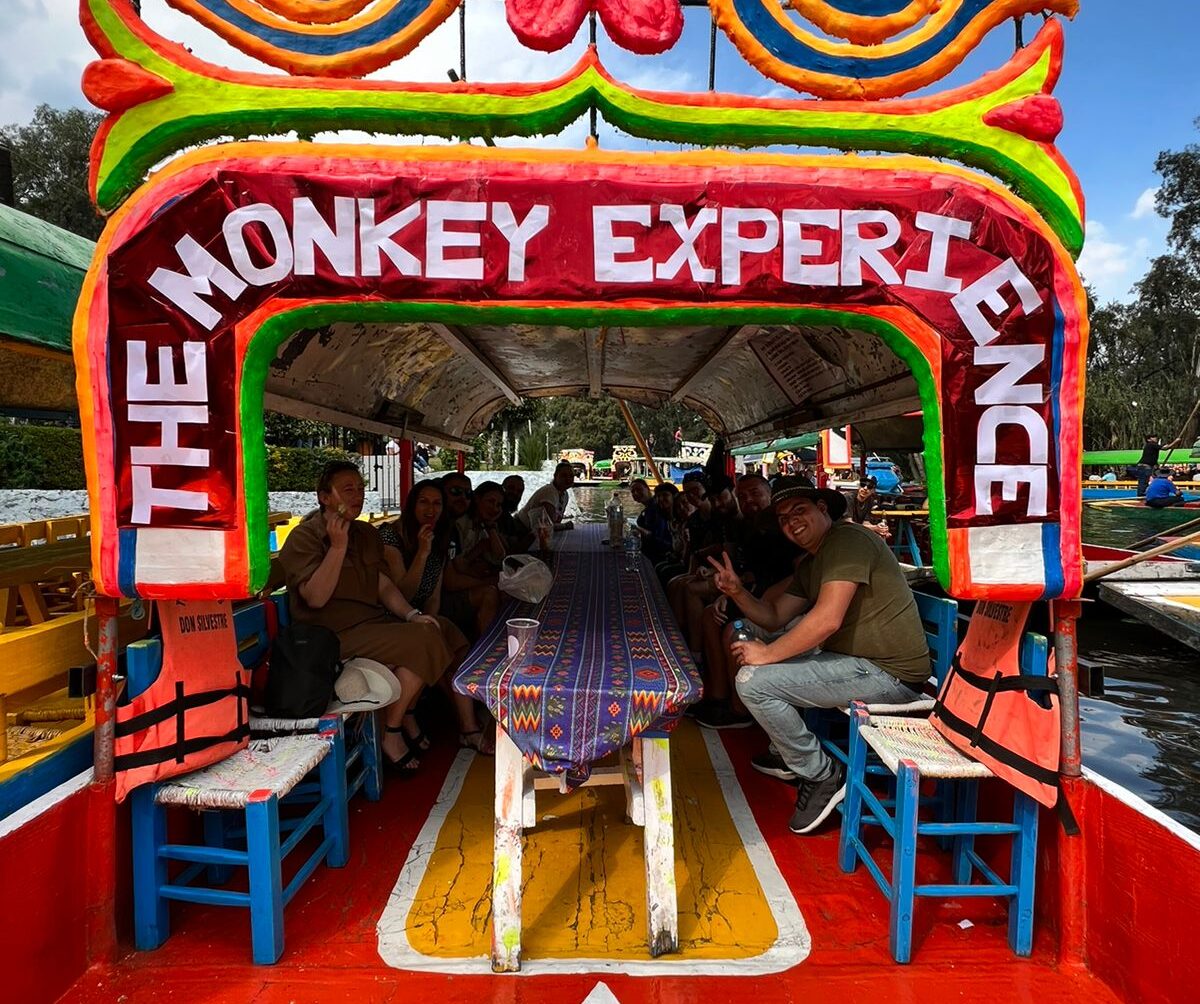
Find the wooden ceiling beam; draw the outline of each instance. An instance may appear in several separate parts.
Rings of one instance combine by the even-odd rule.
[[[679,403],[687,396],[693,385],[701,380],[716,363],[722,354],[732,347],[743,344],[756,334],[760,326],[752,325],[730,327],[717,343],[697,366],[692,369],[674,389],[670,395],[670,402]]]
[[[377,420],[278,394],[266,392],[263,399],[264,409],[299,418],[336,425],[385,436],[406,437],[458,450],[471,450],[471,444],[464,440],[411,422],[399,424]]]
[[[463,328],[434,322],[428,324],[429,328],[445,341],[457,354],[469,362],[504,394],[511,404],[518,405],[522,404],[522,398],[506,377],[469,337]]]

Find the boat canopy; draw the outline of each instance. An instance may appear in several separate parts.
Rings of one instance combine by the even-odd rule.
[[[1137,464],[1142,454],[1141,450],[1110,450],[1106,451],[1085,451],[1083,455],[1083,466],[1128,466]],[[1158,462],[1166,464],[1186,463],[1200,458],[1200,447],[1179,447],[1169,450],[1163,450]]]
[[[12,412],[74,412],[77,407],[71,349],[72,314],[94,251],[93,242],[12,208],[0,204],[0,288],[8,292],[0,296],[0,410]]]

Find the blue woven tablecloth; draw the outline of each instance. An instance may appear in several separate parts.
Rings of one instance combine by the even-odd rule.
[[[590,765],[643,733],[660,734],[673,728],[685,706],[700,699],[702,683],[651,565],[642,557],[639,572],[626,571],[624,553],[600,544],[607,531],[604,524],[585,524],[555,535],[553,589],[539,605],[511,601],[468,655],[454,680],[455,690],[484,701],[496,719],[534,766],[552,773],[567,773],[569,783],[578,784],[588,776]],[[531,656],[515,665],[508,657],[506,619],[530,616],[541,623]]]

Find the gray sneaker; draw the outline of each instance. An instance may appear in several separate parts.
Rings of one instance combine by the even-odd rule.
[[[798,780],[798,776],[788,768],[782,757],[772,751],[768,751],[752,757],[752,766],[761,773],[789,783],[794,783]]]
[[[789,824],[790,831],[797,834],[806,834],[815,830],[834,810],[843,799],[845,794],[845,768],[839,763],[835,763],[832,774],[826,779],[814,782],[801,780],[799,783],[795,810]]]

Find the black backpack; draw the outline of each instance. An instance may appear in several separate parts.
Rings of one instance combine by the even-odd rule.
[[[263,703],[267,717],[296,719],[318,717],[324,714],[334,695],[334,684],[341,670],[339,637],[331,630],[315,624],[295,623],[282,629],[272,643],[268,674]]]

